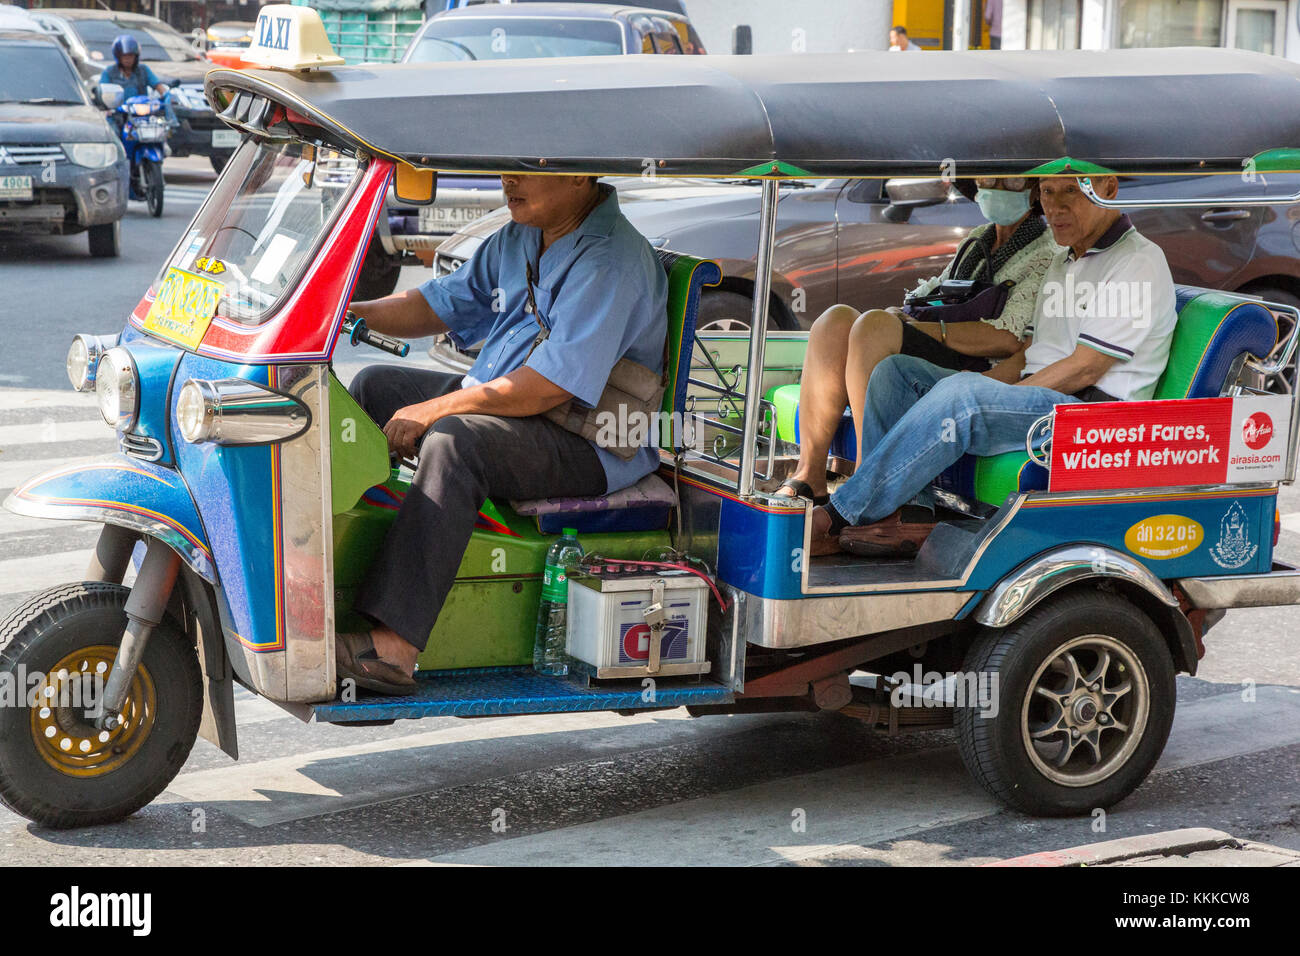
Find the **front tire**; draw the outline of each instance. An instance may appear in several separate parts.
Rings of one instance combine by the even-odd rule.
[[[962,669],[996,692],[997,714],[985,717],[976,706],[959,707],[954,718],[962,760],[974,778],[994,797],[1018,810],[1037,816],[1077,815],[1112,806],[1131,794],[1146,778],[1162,752],[1173,721],[1176,690],[1174,665],[1167,644],[1153,622],[1131,602],[1107,592],[1079,591],[1049,598],[1005,629],[989,630],[971,646]]]
[[[120,219],[111,223],[88,226],[88,242],[90,255],[97,258],[110,257],[117,257],[120,253]]]
[[[352,296],[352,301],[367,301],[384,297],[391,294],[399,281],[401,270],[401,260],[386,252],[377,233],[373,233],[355,285]]]
[[[142,174],[145,196],[149,213],[152,217],[157,218],[161,217],[163,209],[164,193],[165,186],[161,163],[152,161],[144,161],[142,169]]]
[[[126,624],[125,603],[130,590],[119,585],[88,582],[55,587],[31,598],[0,623],[0,675],[19,696],[10,706],[0,707],[0,803],[39,824],[59,829],[119,821],[149,803],[169,784],[186,760],[196,738],[202,710],[201,677],[196,653],[182,632],[166,619],[152,633],[123,707],[123,722],[111,732],[97,729],[86,715],[87,692],[95,678],[106,679]]]

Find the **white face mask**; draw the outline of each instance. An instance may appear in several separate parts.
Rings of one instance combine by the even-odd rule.
[[[998,189],[982,189],[977,190],[976,201],[984,217],[996,225],[1009,226],[1015,224],[1026,215],[1030,207],[1030,191],[1014,191]]]

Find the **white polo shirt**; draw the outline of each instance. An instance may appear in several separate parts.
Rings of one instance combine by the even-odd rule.
[[[1118,359],[1094,385],[1119,400],[1149,400],[1166,365],[1176,318],[1176,301],[1172,277],[1162,250],[1137,232],[1126,215],[1122,215],[1083,256],[1078,258],[1067,246],[1056,255],[1046,271],[1030,329],[1034,341],[1026,351],[1025,375],[1033,374],[1073,353],[1078,345],[1084,345]]]

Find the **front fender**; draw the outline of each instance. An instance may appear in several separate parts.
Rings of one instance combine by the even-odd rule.
[[[55,519],[91,521],[121,526],[156,538],[173,548],[196,574],[212,585],[218,583],[209,545],[191,494],[178,472],[120,454],[57,468],[40,474],[19,486],[4,500],[4,508],[17,514]]]

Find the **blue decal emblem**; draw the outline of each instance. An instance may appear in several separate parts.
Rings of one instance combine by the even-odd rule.
[[[1238,502],[1234,501],[1221,520],[1219,539],[1210,550],[1211,559],[1221,567],[1230,570],[1242,567],[1254,558],[1258,551],[1258,546],[1250,542],[1246,512]]]

